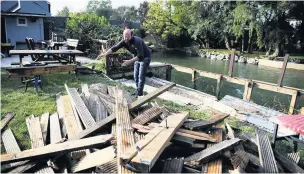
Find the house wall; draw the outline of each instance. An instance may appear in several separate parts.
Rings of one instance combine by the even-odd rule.
[[[28,37],[33,38],[35,41],[40,40],[44,40],[44,33],[43,18],[38,18],[26,17],[27,19],[27,26],[17,26],[17,17],[13,16],[6,16],[6,24],[7,38],[7,42],[9,42],[9,40],[12,45],[16,46],[16,42],[25,42],[25,38]],[[32,19],[36,19],[36,21],[32,21]]]

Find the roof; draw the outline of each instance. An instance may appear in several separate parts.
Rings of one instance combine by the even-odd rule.
[[[284,116],[279,116],[272,120],[275,122],[275,123],[281,126],[283,126],[289,129],[299,133],[302,134],[304,134],[304,115],[282,115]]]
[[[50,17],[45,15],[47,14],[33,14],[19,13],[1,13],[2,16],[17,16],[32,17]]]

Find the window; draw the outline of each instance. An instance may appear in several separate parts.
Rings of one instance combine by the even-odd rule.
[[[27,18],[23,18],[19,17],[17,19],[17,26],[27,26]]]

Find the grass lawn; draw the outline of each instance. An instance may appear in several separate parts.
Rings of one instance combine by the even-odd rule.
[[[133,93],[136,90],[132,88],[124,86],[116,82],[110,81],[100,75],[79,75],[76,78],[75,74],[61,73],[46,75],[42,77],[43,85],[43,90],[38,89],[40,91],[39,95],[36,95],[34,87],[29,87],[27,91],[24,94],[24,85],[20,82],[20,78],[8,78],[5,70],[2,70],[1,73],[1,119],[9,112],[14,112],[15,116],[12,120],[8,125],[12,130],[22,151],[23,150],[31,148],[30,140],[25,121],[25,118],[33,114],[35,116],[40,116],[44,113],[48,112],[52,115],[56,110],[56,94],[60,92],[66,94],[64,86],[65,82],[69,87],[81,88],[82,83],[90,84],[99,83],[103,83],[109,85],[116,85],[124,87],[128,91]],[[189,106],[181,106],[172,102],[165,101],[160,99],[154,99],[157,103],[166,105],[170,111],[190,111],[191,117],[198,118],[207,118],[210,116],[205,113],[200,111],[200,112],[193,110],[193,108]],[[4,148],[2,148],[0,153],[5,153]]]

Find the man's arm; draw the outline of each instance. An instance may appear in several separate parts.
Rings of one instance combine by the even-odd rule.
[[[124,46],[124,41],[123,40],[121,41],[117,44],[109,49],[106,53],[102,53],[96,58],[99,59],[101,57],[102,58],[108,55],[113,53],[114,52],[115,52]]]

